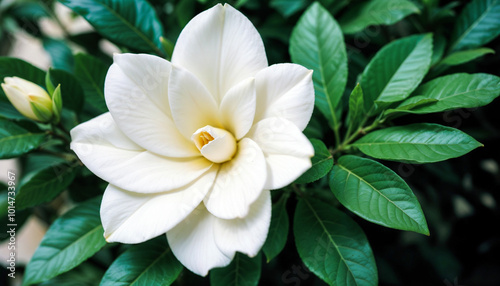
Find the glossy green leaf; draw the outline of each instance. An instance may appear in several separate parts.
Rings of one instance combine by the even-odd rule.
[[[50,155],[42,153],[31,153],[25,157],[23,169],[23,174],[22,179],[20,183],[24,183],[28,179],[38,172],[49,167],[54,166],[67,162],[62,158],[58,156]]]
[[[254,286],[258,285],[261,273],[261,266],[262,260],[260,252],[256,257],[250,258],[244,254],[237,253],[229,266],[222,268],[216,268],[210,271],[210,282],[211,286]]]
[[[458,17],[455,22],[455,26],[451,36],[451,44],[449,50],[454,51],[470,49],[476,48],[488,43],[500,34],[500,0],[473,0],[468,4],[467,4]]]
[[[488,104],[500,95],[500,77],[488,74],[472,74],[458,73],[437,78],[419,87],[413,94],[424,96],[421,98],[437,99],[438,101],[434,103],[412,109],[405,112],[417,114],[422,114],[440,112],[460,108],[473,108],[483,106]],[[410,98],[400,104],[404,104],[412,99]]]
[[[370,113],[376,101],[378,106],[384,106],[390,103],[406,99],[423,79],[430,66],[432,51],[432,35],[428,34],[407,37],[393,42],[387,45],[380,50],[370,62],[364,71],[360,83],[363,89],[364,97],[365,110]]]
[[[316,2],[309,7],[301,17],[298,23],[293,30],[290,41],[290,53],[293,62],[300,64],[310,69],[314,70],[313,79],[316,97],[315,102],[316,107],[322,112],[329,121],[330,125],[334,127],[338,125],[335,115],[335,111],[343,94],[347,80],[347,56],[343,36],[339,26],[330,14],[320,4]]]
[[[438,101],[437,99],[431,99],[427,98],[424,96],[413,96],[404,101],[398,106],[392,109],[387,109],[384,113],[386,116],[390,114],[397,113],[405,113],[414,109],[428,105],[434,103]]]
[[[3,82],[5,77],[19,77],[35,83],[41,86],[44,86],[44,81],[45,73],[38,68],[20,59],[16,58],[4,57],[0,57],[0,82]],[[13,105],[9,102],[2,89],[0,87],[0,117],[17,120],[21,119],[25,119],[25,117],[19,113]]]
[[[0,119],[7,119],[20,120],[25,119],[27,118],[20,113],[19,113],[15,107],[5,98],[5,101],[0,98]],[[0,93],[3,93],[3,89],[2,91],[0,87]]]
[[[61,69],[69,72],[73,71],[74,64],[74,60],[73,55],[71,50],[65,42],[61,40],[49,38],[43,38],[43,41],[42,41],[44,49],[48,52],[51,58],[53,68],[57,69]]]
[[[43,87],[45,80],[45,73],[40,69],[22,60],[17,58],[5,57],[0,57],[0,81],[3,82],[4,77],[11,77],[16,76],[35,83]],[[5,101],[7,101],[2,89],[0,87],[0,93]]]
[[[365,113],[364,108],[364,104],[363,91],[361,87],[358,83],[351,93],[349,99],[349,108],[348,119],[349,126],[354,126],[355,128],[359,125],[366,114]]]
[[[161,49],[160,36],[163,36],[163,29],[154,9],[148,2],[141,0],[58,0],[62,3],[70,8],[75,12],[85,18],[97,31],[110,40],[120,45],[146,52],[155,52],[162,55]]]
[[[331,169],[333,165],[333,158],[325,144],[321,141],[316,139],[310,139],[314,149],[315,153],[314,157],[311,159],[312,165],[310,169],[308,170],[295,181],[297,183],[310,183],[315,181],[325,176]]]
[[[44,133],[33,133],[21,127],[13,122],[5,120],[0,120],[0,159],[4,159],[17,157],[27,153],[39,147],[44,140],[46,136]]]
[[[4,215],[0,216],[0,220],[6,223],[0,225],[0,244],[8,240],[6,239],[10,239],[10,233],[8,232],[12,226],[8,225],[11,224],[16,224],[16,229],[18,230],[22,228],[28,220],[33,214],[31,210],[16,210],[15,215],[16,216],[10,216]],[[0,205],[3,207],[3,204]]]
[[[277,203],[273,204],[272,208],[272,212],[271,221],[267,238],[264,244],[262,249],[267,258],[267,262],[271,261],[275,257],[282,251],[285,246],[287,240],[289,228],[289,218],[286,209],[287,196],[282,196]]]
[[[104,98],[104,82],[109,66],[103,63],[98,59],[89,55],[80,53],[80,54],[75,55],[75,75],[79,81],[85,93],[85,101],[94,107],[99,111],[103,113],[108,111]]]
[[[483,145],[465,133],[457,129],[436,124],[424,123],[418,123],[404,126],[391,127],[372,132],[366,135],[351,145],[360,149],[360,151],[372,157],[380,159],[406,162],[413,163],[428,163],[437,162],[461,156]]]
[[[16,205],[18,209],[23,209],[37,205],[51,200],[68,187],[74,179],[78,168],[70,166],[65,163],[60,164],[49,166],[23,179],[22,185],[20,186],[16,195]]]
[[[100,284],[103,286],[113,286],[166,285],[171,285],[180,273],[183,267],[177,260],[168,246],[165,236],[162,236],[144,243],[132,246],[123,253],[114,261],[106,272]]]
[[[27,210],[17,210],[15,204],[15,199],[10,192],[14,192],[17,188],[16,184],[12,185],[5,184],[2,182],[0,182],[0,221],[5,222],[2,224],[0,224],[0,243],[9,238],[10,238],[10,233],[8,232],[12,226],[11,224],[15,224],[17,229],[20,229],[31,215],[31,212]],[[6,179],[10,176],[11,178],[14,177],[14,183],[17,173],[13,171],[14,175],[13,177],[11,172],[9,175],[8,172],[13,170],[5,170]]]
[[[311,199],[299,199],[294,217],[294,235],[298,252],[305,265],[315,274],[330,285],[341,286],[373,286],[378,285],[378,276],[374,257],[367,239],[362,229],[348,216],[334,207],[323,202]]]
[[[45,17],[50,18],[50,14],[49,14],[47,9],[44,7],[45,3],[27,2],[17,1],[11,3],[12,7],[9,8],[9,14],[14,16],[20,19],[26,19],[33,20],[37,21]]]
[[[434,34],[433,39],[433,50],[431,62],[431,66],[433,66],[437,64],[442,58],[444,54],[446,48],[447,42],[445,37],[440,35]]]
[[[495,51],[489,48],[477,48],[479,49],[474,49],[470,50],[462,51],[455,52],[443,59],[440,63],[440,65],[453,66],[460,65],[469,62],[485,55],[495,53]]]
[[[321,117],[321,121],[320,119],[317,119],[321,116],[317,116],[316,111],[314,111],[310,121],[309,122],[306,128],[303,132],[308,138],[322,138],[323,136],[324,130],[324,121]]]
[[[104,273],[103,269],[97,264],[90,262],[85,262],[71,270],[42,283],[38,284],[38,286],[93,286],[98,285]]]
[[[487,54],[494,53],[494,50],[487,48],[480,48],[476,49],[463,51],[458,51],[453,53],[441,61],[435,66],[434,66],[429,74],[428,78],[434,78],[441,74],[448,69],[453,66],[461,65],[479,58]]]
[[[49,71],[50,77],[54,86],[61,85],[61,91],[62,101],[63,107],[71,110],[79,114],[83,106],[84,98],[84,93],[82,88],[80,84],[76,78],[70,73],[64,70],[56,69],[50,69]]]
[[[396,23],[410,14],[419,13],[418,7],[410,1],[404,0],[371,0],[362,2],[358,5],[354,6],[347,11],[339,21],[343,32],[347,34],[352,34],[363,30],[372,25],[390,25]]]
[[[348,209],[363,218],[371,222],[395,229],[414,231],[420,233],[428,235],[429,232],[426,221],[418,200],[404,180],[391,170],[383,165],[373,160],[350,155],[340,157],[330,176],[330,187],[338,200]]]
[[[285,17],[288,17],[294,14],[303,8],[308,4],[308,0],[271,0],[269,4],[269,5],[275,9]]]
[[[106,243],[103,234],[103,230],[100,219],[99,210],[101,198],[95,198],[79,205],[57,219],[50,227],[28,265],[26,269],[23,285],[30,285],[48,280],[75,267],[100,250]]]

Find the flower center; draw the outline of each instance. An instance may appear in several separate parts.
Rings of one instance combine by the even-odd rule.
[[[233,135],[229,132],[223,129],[217,128],[208,125],[204,127],[197,130],[191,137],[191,139],[194,143],[203,156],[209,160],[215,163],[222,163],[231,160],[234,155],[236,151],[236,140]]]

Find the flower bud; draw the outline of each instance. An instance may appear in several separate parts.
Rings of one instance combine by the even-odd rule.
[[[16,77],[6,77],[1,85],[7,97],[14,107],[23,115],[30,119],[42,122],[47,122],[51,120],[53,114],[52,107],[52,100],[48,93],[41,87],[29,81]]]

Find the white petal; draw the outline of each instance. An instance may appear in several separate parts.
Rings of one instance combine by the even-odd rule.
[[[242,218],[247,216],[249,211],[250,206],[260,195],[264,187],[267,175],[265,158],[259,146],[253,141],[247,138],[243,138],[239,143],[237,153],[233,159],[223,164],[217,176],[215,184],[210,192],[204,200],[205,205],[210,213],[219,218],[226,219]]]
[[[213,168],[191,184],[172,191],[156,194],[140,194],[124,190],[109,184],[104,194],[101,206],[101,219],[105,231],[104,236],[108,242],[135,243],[139,243],[150,239],[165,233],[187,217],[200,203],[214,182],[217,171],[215,165]]]
[[[224,127],[231,132],[232,132],[237,140],[241,139],[249,130],[252,126],[255,114],[256,105],[255,78],[250,78],[243,81],[229,90],[222,100],[220,107],[221,120]]]
[[[256,123],[247,135],[247,136],[256,142],[262,150],[265,156],[269,172],[268,173],[267,182],[265,186],[266,189],[278,189],[288,185],[296,179],[311,167],[311,162],[310,158],[314,155],[314,150],[311,143],[293,123],[283,118],[268,118]]]
[[[219,250],[215,241],[214,230],[216,218],[208,212],[201,203],[187,218],[172,229],[167,232],[167,236],[168,242],[173,253],[176,257],[186,268],[199,275],[206,276],[209,270],[213,268],[227,266],[231,261],[233,256],[228,257]]]
[[[271,117],[279,117],[287,119],[294,123],[301,131],[305,129],[311,117],[314,106],[314,89],[312,79],[312,71],[295,64],[275,64],[259,72],[255,77],[257,94],[257,106],[255,118],[255,123],[263,119]]]
[[[172,63],[183,67],[194,73],[213,95],[220,100],[230,88],[246,78],[254,76],[256,72],[268,66],[262,39],[253,25],[244,15],[229,5],[218,5],[201,13],[192,19],[182,31],[176,43],[172,58]]]
[[[15,86],[19,89],[24,93],[26,94],[44,97],[49,97],[47,91],[38,85],[34,83],[24,79],[17,77],[7,77],[3,80],[9,85]]]
[[[246,254],[251,257],[257,255],[266,240],[269,228],[271,217],[271,200],[270,191],[264,190],[256,202],[251,205],[249,213],[245,218],[229,220],[217,219],[215,227],[215,237],[217,245],[222,252],[229,256],[233,255],[237,251]]]
[[[168,191],[187,185],[207,171],[213,164],[203,157],[187,159],[180,159],[164,157],[152,153],[141,148],[123,134],[117,126],[108,112],[100,116],[79,125],[71,130],[72,141],[71,146],[82,162],[95,174],[111,184],[127,190],[142,193],[148,193]]]
[[[193,74],[186,70],[176,66],[172,66],[172,70],[170,78],[169,97],[172,115],[175,123],[178,129],[186,138],[190,139],[193,133],[200,128],[209,125],[216,127],[220,126],[218,118],[218,109],[217,104],[214,99],[199,80]]]
[[[120,129],[132,140],[145,149],[164,156],[175,157],[185,157],[200,156],[194,145],[179,133],[171,117],[168,99],[168,82],[171,70],[171,64],[167,61],[156,56],[141,54],[115,54],[114,63],[109,70],[105,82],[105,97],[107,106]]]

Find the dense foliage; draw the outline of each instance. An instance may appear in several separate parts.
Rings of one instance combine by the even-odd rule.
[[[252,258],[239,254],[228,267],[211,271],[208,278],[203,279],[185,270],[172,254],[163,236],[138,245],[106,244],[99,216],[100,198],[107,184],[87,170],[69,148],[69,130],[78,124],[107,111],[103,90],[105,75],[113,59],[98,44],[104,40],[112,41],[122,52],[149,53],[169,59],[179,32],[193,16],[217,3],[210,0],[59,0],[94,26],[95,31],[79,34],[64,33],[64,38],[52,38],[39,27],[40,18],[56,20],[52,1],[22,1],[0,6],[1,53],[6,55],[11,34],[26,32],[41,40],[52,61],[52,68],[44,71],[20,59],[0,57],[0,78],[16,76],[44,86],[51,95],[59,84],[63,107],[59,122],[40,123],[28,119],[19,113],[0,90],[0,158],[21,158],[22,171],[15,196],[17,225],[21,226],[30,214],[37,215],[49,224],[50,228],[24,272],[24,285],[244,285],[332,285],[496,285],[500,282],[498,257],[500,236],[495,233],[500,215],[498,209],[500,178],[498,167],[499,125],[498,102],[492,102],[500,93],[500,39],[500,0],[449,1],[427,0],[283,0],[261,1],[237,0],[228,2],[248,16],[263,37],[270,64],[291,61],[314,71],[315,111],[305,133],[315,148],[312,168],[289,186],[273,192],[272,220],[268,238],[260,254]],[[2,185],[0,214],[7,222],[8,186]],[[77,205],[62,216],[57,215],[61,203]]]

